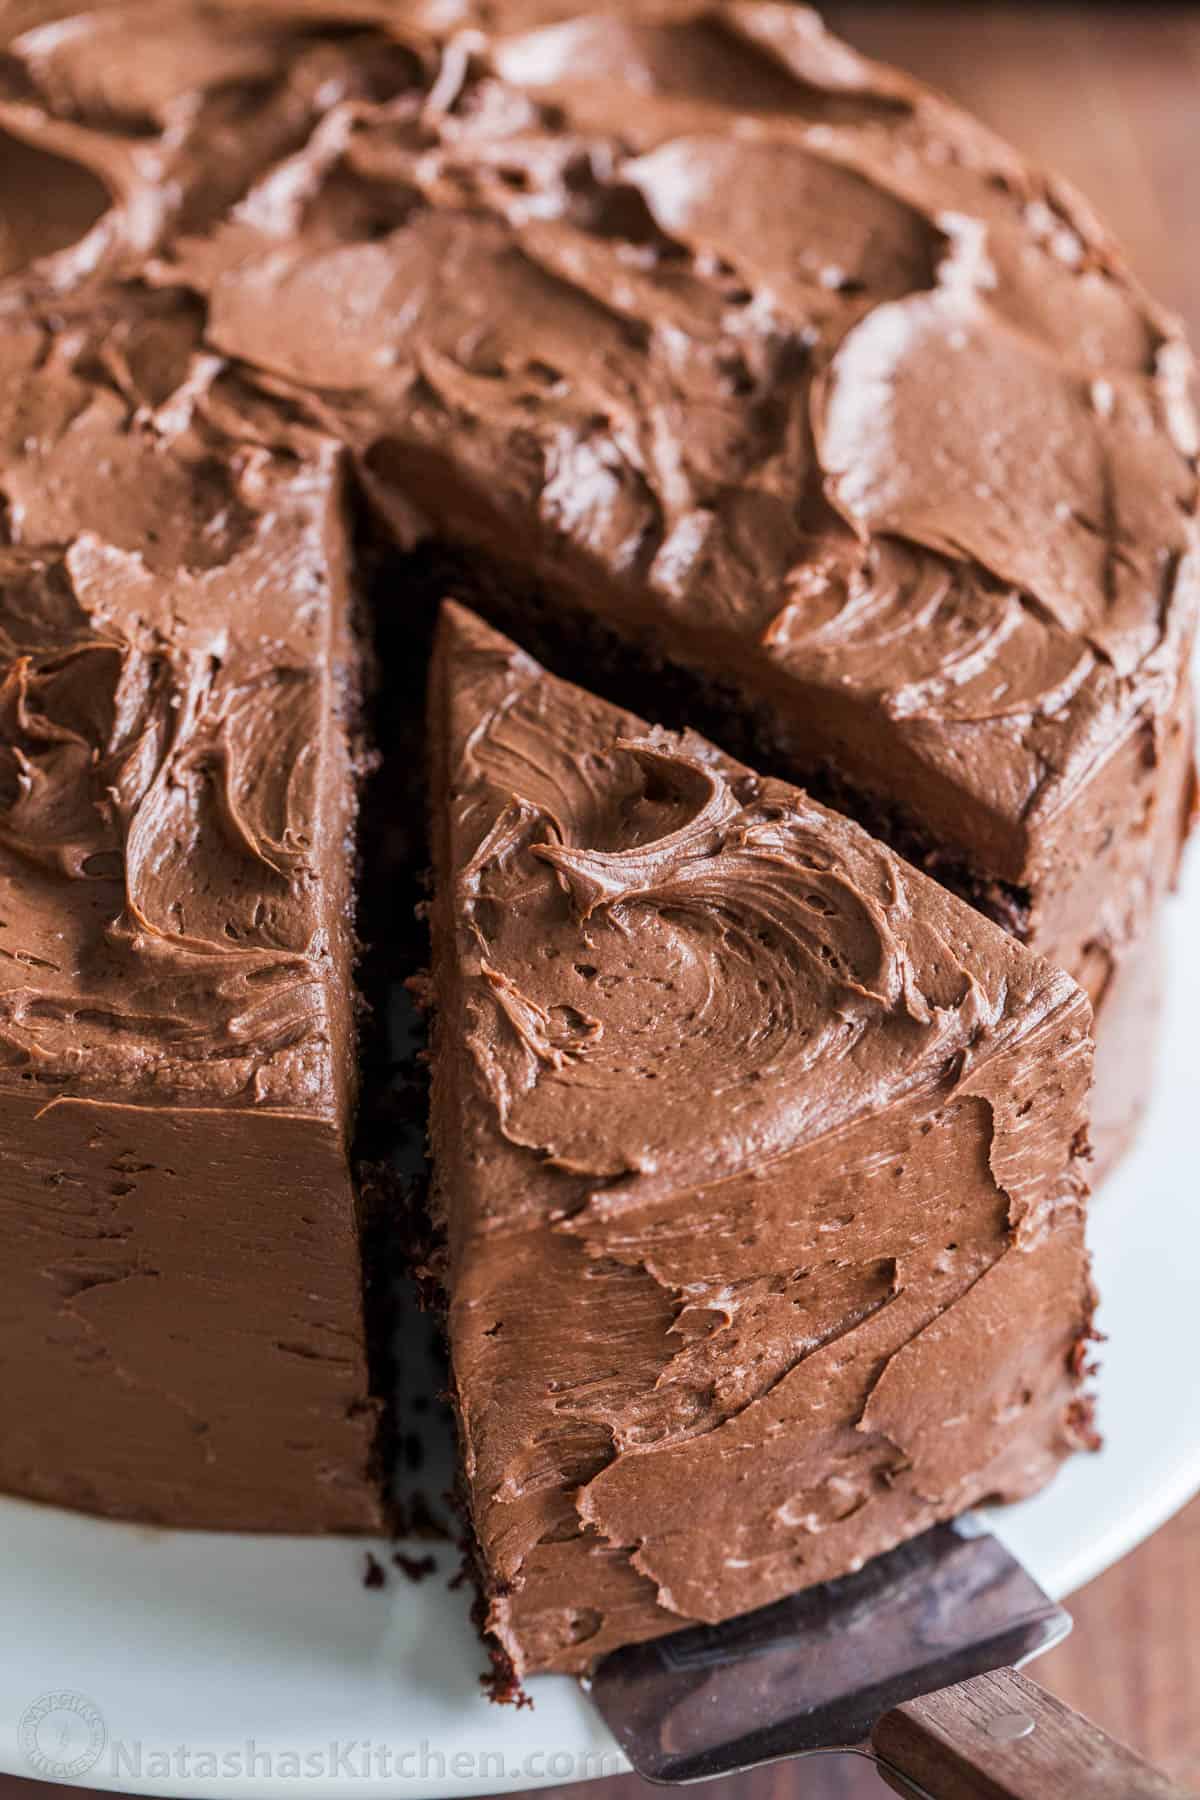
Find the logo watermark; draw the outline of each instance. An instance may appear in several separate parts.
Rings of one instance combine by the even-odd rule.
[[[624,1772],[628,1765],[615,1749],[583,1750],[530,1746],[519,1754],[499,1748],[483,1750],[445,1749],[428,1739],[387,1742],[372,1738],[332,1739],[318,1746],[295,1747],[248,1737],[239,1744],[165,1743],[109,1735],[104,1716],[86,1696],[65,1689],[40,1695],[22,1714],[19,1730],[20,1748],[32,1772],[57,1781],[81,1781],[101,1764],[106,1777],[134,1792],[142,1784],[156,1794],[165,1780],[176,1786],[194,1782],[199,1794],[211,1783],[354,1783],[379,1783],[460,1784],[501,1783],[519,1785],[599,1779]]]
[[[59,1781],[78,1779],[93,1770],[103,1754],[107,1743],[107,1731],[104,1719],[96,1706],[85,1696],[70,1690],[58,1690],[41,1695],[26,1708],[19,1721],[19,1742],[25,1761],[37,1774]]]

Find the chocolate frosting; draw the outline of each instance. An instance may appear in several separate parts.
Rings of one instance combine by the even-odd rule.
[[[1081,1205],[1090,1010],[1081,990],[859,830],[786,783],[757,776],[696,737],[656,731],[556,679],[468,613],[446,608],[434,669],[435,1029],[433,1149],[447,1242],[451,1345],[469,1503],[492,1599],[489,1622],[519,1669],[582,1667],[614,1643],[732,1614],[833,1574],[983,1495],[1028,1493],[1081,1438],[1077,1351],[1090,1305]]]
[[[0,821],[6,957],[12,975],[0,1004],[0,1040],[8,1066],[25,1079],[154,1097],[290,1106],[335,1113],[346,1084],[348,924],[344,876],[318,880],[345,830],[353,795],[327,791],[346,771],[324,742],[324,724],[347,677],[347,624],[330,609],[327,587],[339,578],[338,468],[328,449],[299,472],[263,448],[215,455],[179,387],[156,407],[133,366],[176,321],[114,314],[54,334],[34,326],[5,340],[0,425],[11,544],[0,549],[3,584],[0,778],[8,801]]]
[[[6,528],[0,548],[0,1185],[4,1192],[6,1289],[0,1311],[5,1427],[0,1436],[0,1486],[10,1492],[158,1523],[278,1530],[367,1529],[383,1517],[373,1450],[380,1410],[367,1368],[360,1214],[347,1163],[356,1072],[351,891],[357,674],[337,447],[313,440],[303,460],[227,434],[206,414],[197,311],[183,299],[106,287],[49,315],[36,303],[0,333],[0,466]]]
[[[581,770],[566,695],[529,729],[526,709],[517,705],[488,741],[487,779],[499,786],[509,729],[520,770],[518,796],[497,820],[459,882],[458,899],[479,942],[480,974],[492,993],[491,1018],[477,1022],[469,1039],[504,1135],[572,1174],[605,1179],[602,1208],[618,1209],[630,1183],[644,1203],[757,1162],[903,1091],[913,1067],[954,1056],[997,1021],[997,1005],[927,919],[914,915],[898,864],[881,846],[864,839],[832,840],[827,813],[783,785],[726,775],[702,743],[622,738],[617,771]],[[588,963],[573,969],[577,1005],[562,1005],[562,956],[550,918],[531,924],[530,857],[547,863],[559,878],[541,883],[556,925],[564,887]],[[816,1070],[839,1070],[835,1111]],[[697,1138],[697,1108],[713,1108],[711,1130]]]

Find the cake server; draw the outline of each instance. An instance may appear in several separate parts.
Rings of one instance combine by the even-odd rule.
[[[690,1783],[739,1772],[776,1760],[838,1751],[865,1754],[899,1793],[936,1800],[1183,1800],[1184,1790],[1016,1670],[1070,1631],[1070,1615],[1050,1600],[1002,1544],[969,1514],[870,1561],[859,1571],[715,1626],[701,1626],[617,1651],[602,1660],[588,1682],[592,1698],[638,1775],[659,1783]]]

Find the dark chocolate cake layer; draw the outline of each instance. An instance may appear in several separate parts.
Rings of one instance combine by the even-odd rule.
[[[494,1633],[519,1672],[582,1668],[614,1645],[734,1614],[831,1577],[977,1500],[1031,1493],[1089,1433],[1078,1381],[1090,1312],[1081,1167],[1091,1066],[1090,1005],[1077,985],[852,825],[788,784],[758,776],[693,734],[667,734],[558,680],[468,612],[447,607],[434,655],[431,716],[435,1023],[432,1101],[436,1217],[445,1229],[448,1325],[466,1488]]]

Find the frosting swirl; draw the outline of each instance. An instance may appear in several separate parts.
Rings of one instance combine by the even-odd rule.
[[[6,1065],[29,1080],[219,1099],[326,1106],[342,1003],[328,1004],[330,957],[346,954],[322,879],[322,848],[349,796],[332,799],[324,720],[339,678],[339,624],[324,596],[335,571],[328,534],[339,491],[333,453],[319,451],[300,474],[268,450],[222,448],[176,374],[202,365],[175,315],[114,300],[113,307],[52,336],[30,328],[7,341],[2,418],[11,545],[0,547],[0,954],[9,970],[0,999],[0,1044]],[[163,374],[170,391],[159,404],[154,389]]]
[[[760,1165],[809,1138],[837,1128],[936,1068],[962,1068],[1004,1015],[1005,986],[981,987],[938,917],[912,904],[905,867],[887,851],[786,784],[760,778],[719,758],[701,739],[658,732],[580,748],[565,689],[516,665],[509,700],[483,719],[464,756],[463,779],[479,840],[457,880],[456,904],[475,946],[469,960],[472,1057],[504,1137],[565,1172],[599,1182],[592,1201],[609,1214],[628,1191],[641,1206],[694,1184]],[[713,1122],[703,1134],[693,1128],[702,1109]]]

